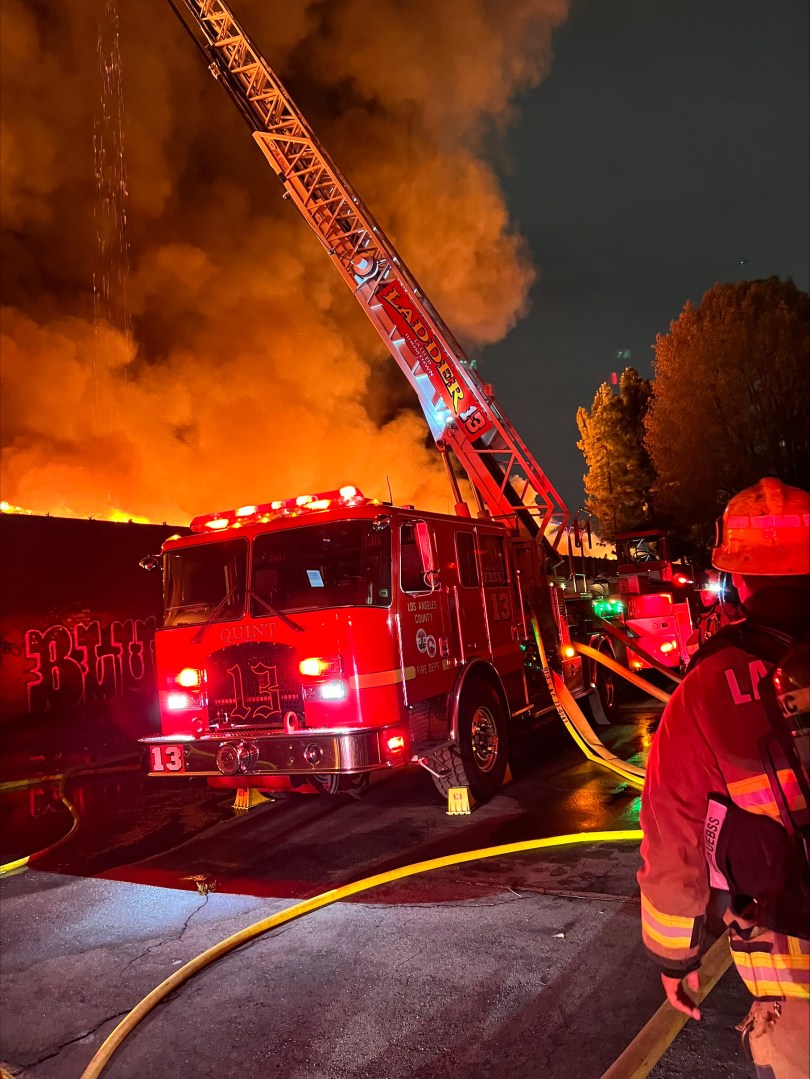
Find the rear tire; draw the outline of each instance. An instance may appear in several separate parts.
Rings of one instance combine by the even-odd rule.
[[[614,722],[618,716],[619,683],[621,677],[603,665],[594,660],[595,671],[594,680],[604,715],[609,722]],[[614,658],[611,652],[604,648],[599,648],[600,653]]]
[[[493,685],[477,677],[464,687],[459,709],[458,726],[458,743],[437,751],[432,758],[433,765],[445,775],[433,777],[436,788],[445,797],[451,787],[468,786],[475,801],[484,802],[493,796],[503,785],[507,764],[508,750],[506,717],[498,695]]]

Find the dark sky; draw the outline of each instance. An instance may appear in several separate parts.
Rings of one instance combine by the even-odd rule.
[[[522,121],[508,138],[510,157],[501,171],[510,209],[530,245],[539,278],[532,291],[532,309],[505,341],[483,351],[483,375],[493,381],[500,401],[573,511],[581,504],[583,463],[575,420],[577,406],[590,407],[598,385],[626,364],[615,359],[619,349],[630,349],[632,365],[649,378],[655,337],[677,318],[687,298],[696,303],[713,283],[778,275],[808,289],[808,4],[803,0],[682,0],[658,4],[645,0],[574,0],[567,22],[555,32],[551,75],[522,102]]]

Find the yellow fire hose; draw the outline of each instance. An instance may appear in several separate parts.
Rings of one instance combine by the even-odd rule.
[[[543,670],[553,702],[566,728],[587,759],[614,772],[628,783],[639,788],[643,786],[645,771],[640,766],[624,761],[606,748],[598,737],[561,678],[550,669],[536,616],[531,614],[531,623]],[[573,646],[601,662],[610,659],[587,646],[577,644]],[[611,660],[611,667],[617,668],[617,673],[628,676],[632,674]],[[645,688],[649,685],[635,675],[630,680],[643,684]],[[658,695],[668,700],[669,695],[657,690]]]
[[[72,823],[68,832],[46,848],[4,864],[0,866],[0,877],[15,870],[20,869],[60,847],[74,835],[80,824],[80,818],[75,807],[66,794],[66,785],[72,779],[80,775],[97,775],[139,770],[138,764],[124,765],[106,761],[104,764],[92,767],[86,766],[78,766],[63,773],[29,778],[21,780],[7,782],[0,785],[0,794],[16,790],[21,790],[51,782],[59,782],[57,794],[72,816]]]
[[[306,900],[243,929],[201,953],[167,978],[136,1005],[106,1039],[82,1074],[81,1079],[95,1079],[127,1036],[154,1007],[199,971],[245,943],[279,926],[349,897],[403,878],[457,864],[531,850],[586,843],[642,840],[642,831],[630,830],[587,832],[507,844],[429,860],[365,878]],[[633,786],[643,786],[644,769],[616,757],[603,746],[561,679],[549,667],[536,619],[532,615],[532,624],[543,668],[554,703],[567,729],[587,758],[615,772]],[[617,671],[621,675],[661,699],[667,700],[670,696],[586,645],[576,645],[577,649]],[[78,816],[64,793],[65,782],[77,771],[60,776],[60,795],[75,819],[69,833],[46,850],[52,850],[66,841],[78,827]],[[25,865],[46,852],[42,851],[0,867],[0,874]]]
[[[640,647],[638,641],[607,620],[598,616],[594,616],[604,632],[640,657],[656,670],[675,683],[680,684],[683,680],[683,676],[672,668],[665,665],[659,660]]]
[[[650,695],[665,703],[670,699],[671,694],[659,688],[624,666],[611,657],[585,644],[575,641],[571,644],[578,652],[605,666]]]
[[[323,893],[246,927],[203,952],[173,973],[138,1003],[108,1036],[82,1074],[81,1079],[95,1079],[106,1065],[114,1052],[133,1029],[156,1005],[199,971],[243,944],[281,925],[356,894],[364,892],[399,879],[457,864],[515,853],[566,845],[600,842],[641,841],[641,830],[621,830],[578,833],[548,838],[523,841],[431,859],[369,877]]]

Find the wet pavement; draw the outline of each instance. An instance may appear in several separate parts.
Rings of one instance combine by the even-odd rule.
[[[104,1069],[104,1076],[282,1076],[286,1079],[483,1079],[490,1076],[597,1079],[657,1008],[662,998],[656,973],[643,957],[638,932],[637,844],[616,843],[528,852],[459,865],[411,877],[325,908],[261,936],[197,974],[135,1028]],[[36,1079],[79,1076],[116,1023],[162,980],[209,946],[299,899],[374,873],[433,857],[531,838],[588,830],[636,827],[639,793],[582,759],[558,731],[525,757],[525,766],[498,796],[468,817],[446,817],[425,773],[403,771],[373,785],[366,800],[302,798],[274,801],[237,818],[230,807],[232,796],[182,784],[165,785],[133,773],[82,778],[65,790],[84,815],[77,833],[51,855],[1,881],[2,941],[0,1057],[9,1073]],[[747,1010],[732,971],[708,999],[704,1023],[688,1025],[653,1075],[677,1077],[748,1076],[730,1024]],[[605,739],[626,757],[642,755],[658,713],[650,708],[633,723],[611,728]],[[25,818],[20,804],[7,857],[51,827],[56,808]]]

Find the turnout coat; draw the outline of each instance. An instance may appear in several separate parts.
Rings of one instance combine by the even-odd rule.
[[[759,751],[759,739],[772,730],[757,685],[773,666],[755,654],[744,641],[731,638],[722,648],[712,651],[690,671],[667,704],[652,747],[642,799],[641,824],[645,835],[641,847],[643,865],[638,875],[641,892],[642,935],[647,951],[667,975],[680,977],[699,966],[710,894],[709,870],[703,845],[710,794],[720,794],[748,813],[780,820],[779,809]],[[794,936],[739,919],[729,910],[725,915],[734,963],[752,995],[758,999],[810,998],[810,926]],[[792,770],[779,770],[779,782],[792,811],[807,810]]]

